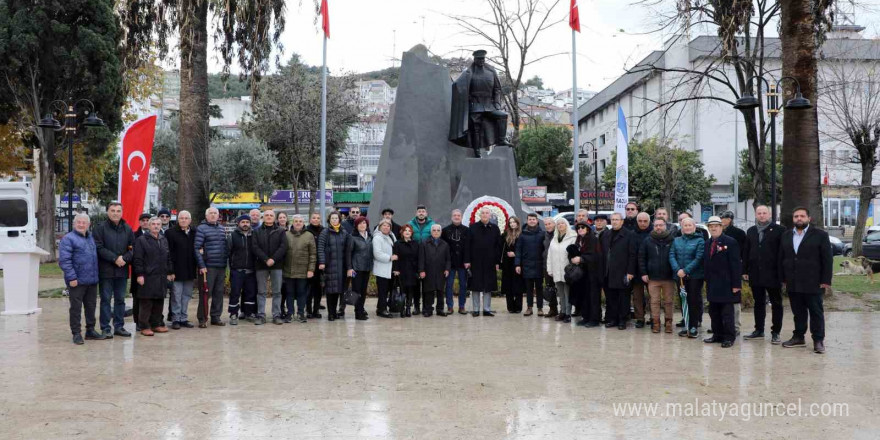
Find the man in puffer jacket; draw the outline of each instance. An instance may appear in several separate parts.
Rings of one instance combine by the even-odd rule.
[[[219,221],[219,211],[214,207],[206,209],[206,217],[197,228],[195,239],[195,255],[201,275],[206,277],[208,294],[211,300],[210,307],[210,317],[211,325],[222,326],[226,324],[220,319],[223,307],[223,295],[225,288],[225,275],[228,256],[225,232]],[[200,328],[207,328],[207,299],[200,298],[197,316]]]
[[[105,339],[104,335],[96,332],[94,328],[96,324],[95,311],[97,298],[98,272],[98,261],[96,245],[89,230],[90,218],[84,214],[78,214],[74,220],[74,230],[65,235],[60,242],[58,264],[64,274],[64,280],[69,289],[69,322],[74,344],[80,345],[84,344],[81,332],[81,316],[83,305],[85,306],[86,332],[86,339],[95,340]]]
[[[255,231],[251,248],[255,257],[255,265],[257,284],[257,318],[254,324],[259,325],[265,324],[266,320],[265,312],[267,293],[267,279],[271,282],[272,293],[273,297],[272,304],[272,313],[273,323],[277,325],[283,324],[281,313],[281,306],[282,300],[281,289],[283,273],[283,263],[287,248],[287,244],[284,230],[275,223],[275,214],[273,210],[265,210],[263,214],[263,223],[259,229]]]

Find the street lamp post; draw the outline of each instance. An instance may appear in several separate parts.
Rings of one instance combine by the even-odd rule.
[[[49,104],[49,107],[63,113],[64,119],[64,125],[55,119],[51,111],[44,116],[37,125],[41,128],[52,129],[56,131],[64,131],[66,148],[68,153],[68,178],[67,186],[68,208],[67,216],[68,218],[68,231],[73,231],[73,198],[74,176],[74,162],[73,147],[78,125],[77,120],[77,109],[82,104],[87,104],[91,111],[87,109],[84,112],[86,117],[81,124],[84,127],[97,127],[104,126],[103,121],[97,117],[94,104],[89,99],[82,99],[72,104],[57,100]]]
[[[590,157],[586,152],[585,147],[589,144],[592,148],[593,168],[595,181],[594,182],[594,197],[596,216],[599,212],[599,197],[598,192],[599,188],[598,183],[598,173],[597,160],[598,152],[596,147],[594,143],[589,140],[582,145],[581,152],[579,155],[579,159],[585,159]]]
[[[803,97],[800,85],[796,78],[789,76],[781,78],[773,85],[760,75],[748,80],[746,93],[736,101],[734,108],[743,111],[751,111],[760,106],[761,86],[760,81],[764,81],[769,91],[764,95],[769,99],[767,111],[770,117],[771,157],[771,220],[774,224],[777,220],[776,147],[776,116],[782,109],[791,110],[803,110],[812,108],[810,101]],[[784,106],[780,107],[779,101],[781,85],[784,80],[792,80],[796,86],[795,96],[786,102]],[[758,96],[751,95],[751,86],[754,79],[759,79],[757,87]]]

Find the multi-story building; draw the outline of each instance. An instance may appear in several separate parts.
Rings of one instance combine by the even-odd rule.
[[[733,209],[741,222],[753,221],[755,215],[750,201],[738,203],[734,191],[740,152],[748,148],[741,114],[727,103],[712,99],[687,99],[693,96],[706,96],[734,101],[733,92],[709,80],[696,94],[694,88],[684,85],[682,70],[695,71],[712,63],[718,64],[719,42],[716,36],[700,36],[689,40],[678,36],[670,39],[662,49],[651,53],[601,91],[579,107],[579,136],[582,146],[591,141],[598,149],[598,167],[600,175],[607,166],[612,166],[612,152],[616,148],[617,108],[621,107],[627,118],[628,132],[631,140],[641,140],[653,137],[671,141],[676,147],[698,152],[703,161],[706,173],[714,175],[716,182],[710,190],[712,199],[706,206],[694,205],[693,211],[705,217]],[[841,27],[830,33],[822,48],[823,57],[819,63],[820,71],[829,68],[829,63],[873,63],[880,68],[880,41],[860,38],[861,27],[855,26]],[[831,187],[852,184],[852,173],[841,163],[848,162],[854,151],[850,146],[823,137],[821,144],[823,162],[822,173],[828,167]],[[840,218],[834,219],[834,205],[826,217],[826,223],[831,226],[854,221],[854,196],[851,191],[845,191],[851,196],[842,196],[831,202],[839,205]],[[779,39],[769,37],[766,41],[765,69],[776,74],[766,79],[776,82],[781,71],[781,48]],[[777,144],[781,149],[783,112],[777,120]],[[827,123],[820,110],[820,133]],[[734,72],[729,68],[728,75],[735,79]]]

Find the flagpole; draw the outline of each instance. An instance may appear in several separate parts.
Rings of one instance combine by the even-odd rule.
[[[326,227],[326,203],[325,199],[326,177],[326,106],[327,82],[326,78],[327,72],[327,37],[325,31],[323,39],[323,57],[322,80],[321,110],[320,159],[320,178],[318,195],[320,198],[320,209],[322,222]]]
[[[574,196],[574,206],[573,208],[576,213],[580,208],[580,185],[579,162],[579,148],[578,133],[579,135],[578,106],[577,71],[576,66],[576,31],[572,28],[572,78],[573,82],[572,91],[573,108],[572,112],[573,134],[573,156]]]

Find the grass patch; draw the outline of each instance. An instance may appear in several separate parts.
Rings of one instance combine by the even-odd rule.
[[[64,297],[62,293],[64,290],[64,288],[59,288],[55,289],[51,289],[43,291],[38,292],[38,298],[62,298]]]
[[[880,283],[873,285],[870,284],[870,280],[867,276],[861,275],[835,275],[832,280],[832,288],[837,292],[843,292],[851,294],[857,297],[861,297],[865,293],[880,292]],[[844,260],[853,260],[840,256],[834,257],[833,270],[834,273],[842,271],[841,264]],[[874,276],[880,277],[880,273]]]
[[[42,265],[41,263],[39,273],[40,277],[51,278],[63,278],[63,273],[61,269],[57,263],[47,263]]]

